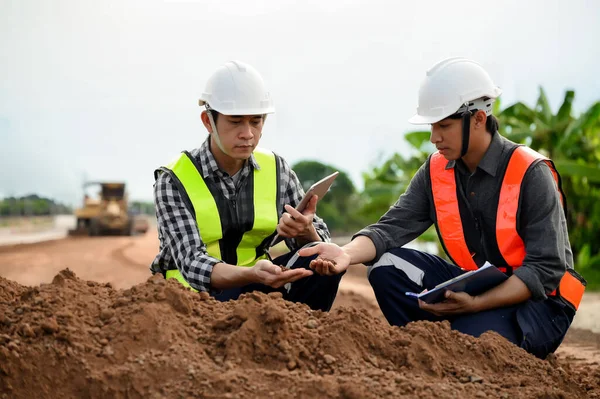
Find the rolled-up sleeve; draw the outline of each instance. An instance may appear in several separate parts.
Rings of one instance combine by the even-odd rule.
[[[401,247],[418,237],[432,225],[431,208],[427,188],[429,184],[428,169],[425,162],[419,169],[409,184],[406,190],[399,198],[395,204],[382,216],[378,222],[363,229],[354,235],[353,239],[358,236],[365,236],[370,238],[376,247],[376,261],[388,250],[395,247]]]
[[[202,240],[193,216],[187,208],[177,188],[174,184],[171,176],[167,173],[162,173],[158,178],[154,187],[154,197],[159,233],[162,238],[162,245],[168,249],[178,269],[189,284],[195,289],[201,291],[209,291],[213,266],[222,261],[207,254],[206,246]]]
[[[572,260],[571,251],[568,239],[567,224],[557,187],[551,171],[546,163],[540,162],[529,170],[525,176],[522,186],[520,210],[519,233],[525,245],[526,253],[522,266],[516,269],[514,274],[522,280],[531,292],[533,301],[546,299],[547,294],[555,290],[566,270],[568,262]]]

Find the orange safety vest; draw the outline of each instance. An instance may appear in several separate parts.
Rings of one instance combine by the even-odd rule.
[[[500,192],[496,220],[496,238],[499,251],[505,261],[513,270],[521,266],[526,254],[525,246],[517,230],[517,217],[519,210],[519,200],[522,181],[527,171],[531,165],[539,161],[545,161],[551,169],[564,205],[564,194],[561,187],[560,177],[552,161],[540,154],[525,146],[519,146],[512,153],[505,173]],[[462,221],[460,216],[457,192],[457,186],[454,168],[446,168],[448,161],[437,151],[430,158],[430,169],[431,185],[436,216],[436,225],[439,237],[448,256],[460,267],[467,270],[474,270],[479,269],[468,248],[465,238]],[[577,310],[585,289],[585,281],[571,269],[567,269],[559,284],[558,291],[559,295]],[[557,295],[556,290],[549,295]]]

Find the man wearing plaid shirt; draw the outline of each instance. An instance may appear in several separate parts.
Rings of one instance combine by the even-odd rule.
[[[341,276],[324,276],[313,274],[308,265],[314,257],[298,257],[296,253],[300,247],[316,242],[331,241],[327,225],[315,214],[318,197],[313,196],[302,214],[295,209],[305,194],[296,175],[283,158],[269,151],[257,148],[267,114],[275,112],[271,99],[258,72],[252,66],[232,60],[219,68],[209,80],[199,103],[204,107],[201,118],[209,134],[202,146],[189,152],[185,151],[174,161],[156,170],[154,192],[160,249],[150,268],[153,273],[161,273],[167,278],[174,278],[195,291],[207,291],[218,300],[236,299],[240,294],[256,290],[264,292],[280,291],[287,300],[304,303],[314,309],[326,311],[330,309],[336,295]],[[275,232],[283,237],[291,252],[271,261],[267,251]]]

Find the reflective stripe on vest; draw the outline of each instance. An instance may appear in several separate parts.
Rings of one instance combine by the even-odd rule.
[[[277,178],[277,169],[275,155],[270,151],[258,148],[252,153],[261,169],[254,169],[253,176],[254,220],[252,229],[244,234],[236,250],[237,258],[237,265],[249,267],[254,265],[258,259],[263,259],[267,256],[256,257],[257,249],[263,240],[274,232],[278,223],[277,200],[278,183]],[[169,170],[179,179],[189,198],[194,209],[196,222],[203,242],[206,246],[208,255],[218,259],[222,259],[219,242],[223,237],[223,232],[217,204],[200,173],[186,153],[182,153],[177,159],[164,167]],[[185,281],[179,270],[168,270],[167,277]]]
[[[254,206],[254,223],[252,229],[244,234],[240,244],[237,249],[237,265],[244,266],[253,266],[258,259],[256,257],[256,250],[265,238],[272,234],[276,230],[278,223],[277,198],[278,186],[276,160],[274,154],[269,151],[257,148],[253,153],[256,160],[260,167],[260,171],[255,169],[254,174],[254,186],[253,190]],[[259,259],[267,259],[264,255]]]
[[[553,174],[554,179],[560,194],[561,202],[563,201],[558,174],[553,164],[549,159],[529,148],[524,146],[520,146],[512,154],[502,183],[499,200],[496,222],[496,234],[498,246],[501,254],[507,263],[514,268],[521,265],[526,254],[525,247],[521,238],[517,232],[517,217],[521,184],[528,169],[535,161],[540,159],[547,163]]]
[[[529,167],[538,160],[542,160],[548,164],[555,180],[563,205],[564,200],[558,173],[550,160],[527,147],[519,146],[513,151],[507,167],[500,191],[496,221],[496,240],[501,255],[507,264],[515,269],[521,266],[526,254],[524,244],[517,231],[517,219],[522,181]],[[456,178],[454,168],[446,168],[448,161],[437,151],[430,157],[430,169],[431,185],[436,216],[436,225],[439,238],[452,261],[460,267],[467,270],[474,270],[478,268],[468,248],[466,241],[458,204]],[[559,283],[559,294],[577,309],[585,288],[584,283],[567,271]],[[555,295],[556,291],[550,294]]]

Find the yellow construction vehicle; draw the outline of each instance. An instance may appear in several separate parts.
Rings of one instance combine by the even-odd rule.
[[[125,183],[109,182],[89,182],[84,185],[85,196],[84,196],[83,207],[74,210],[77,222],[76,228],[70,231],[70,235],[87,235],[94,236],[110,234],[129,235],[133,234],[133,219],[128,210],[128,203],[125,188]],[[99,187],[97,193],[97,197],[87,194],[91,187]]]

